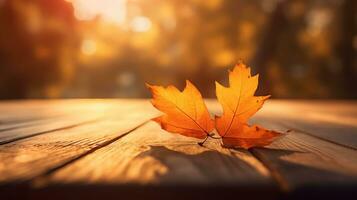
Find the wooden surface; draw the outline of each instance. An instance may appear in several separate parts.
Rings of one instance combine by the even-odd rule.
[[[290,130],[289,134],[265,148],[254,148],[247,150],[222,148],[219,141],[211,139],[203,147],[196,144],[199,140],[165,132],[156,124],[149,120],[159,114],[147,100],[33,100],[29,101],[0,101],[0,199],[122,199],[226,199],[230,198],[269,199],[314,199],[318,198],[333,199],[357,199],[357,102],[349,101],[307,101],[269,100],[251,121],[271,129],[284,132]],[[219,114],[222,108],[214,101],[208,100],[208,107],[212,113]]]

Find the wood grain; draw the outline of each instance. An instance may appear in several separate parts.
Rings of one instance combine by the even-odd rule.
[[[17,140],[51,132],[54,131],[66,129],[88,123],[92,123],[98,120],[114,116],[118,116],[124,118],[126,113],[130,113],[134,109],[141,110],[145,113],[146,111],[155,112],[155,110],[151,109],[151,105],[147,101],[125,100],[66,100],[60,101],[52,101],[41,103],[43,101],[28,102],[20,103],[20,105],[15,104],[13,107],[9,106],[11,109],[29,107],[23,112],[26,114],[18,114],[19,119],[20,118],[30,112],[37,113],[33,111],[39,109],[38,112],[44,119],[34,122],[27,123],[25,126],[20,125],[27,122],[18,122],[17,127],[0,132],[0,145],[12,142]],[[61,116],[59,117],[46,118],[46,116],[54,116],[53,112]],[[5,111],[2,116],[6,113]]]
[[[302,101],[270,100],[250,122],[283,132],[290,128],[294,131],[265,148],[255,148],[248,151],[237,149],[223,149],[217,141],[211,140],[203,147],[197,145],[198,140],[167,133],[151,122],[131,132],[133,128],[159,114],[146,100],[55,100],[47,101],[33,100],[35,101],[0,102],[0,193],[9,186],[10,190],[5,194],[15,194],[15,198],[40,199],[76,199],[80,198],[93,199],[103,198],[114,199],[120,197],[134,199],[156,199],[160,198],[181,199],[198,199],[237,198],[238,192],[240,198],[281,198],[279,188],[289,197],[298,199],[305,198],[336,198],[355,199],[357,184],[357,103],[353,101]],[[215,115],[222,112],[216,101],[208,100],[209,108]],[[80,124],[91,120],[92,123]]]
[[[0,183],[27,180],[46,172],[87,152],[94,148],[99,147],[109,141],[114,139],[138,126],[157,114],[145,100],[144,102],[124,105],[112,109],[114,113],[109,113],[107,118],[96,122],[65,129],[54,131],[6,144],[0,146],[0,175]],[[142,112],[128,112],[128,108],[134,105],[136,109],[141,109]],[[117,115],[115,111],[122,110],[126,115]],[[41,126],[34,126],[37,128],[41,128]],[[16,129],[18,132],[20,129]]]
[[[261,117],[267,120],[274,118],[275,122],[278,123],[288,129],[291,129],[306,133],[347,147],[353,148],[357,150],[357,103],[353,101],[281,101],[274,100],[276,101],[268,101],[266,105],[257,115],[257,117]]]
[[[73,111],[79,110],[84,107],[77,107],[79,102],[83,102],[83,105],[87,105],[90,103],[85,101],[77,100],[77,102],[73,100],[18,100],[14,101],[1,101],[0,106],[1,113],[0,114],[0,125],[14,124],[19,123],[24,123],[36,120],[40,120],[49,118],[59,116],[66,114],[73,114]]]
[[[14,129],[11,129],[6,131],[0,132],[0,145],[3,144],[9,143],[17,140],[26,138],[55,131],[60,130],[62,130],[82,125],[88,123],[94,122],[98,120],[100,120],[100,118],[96,116],[90,116],[87,115],[83,116],[70,116],[65,118],[59,119],[52,119],[44,120],[39,123],[33,123],[28,126],[25,126]]]
[[[356,194],[354,187],[357,186],[357,151],[353,149],[344,147],[297,131],[292,131],[282,138],[266,148],[255,148],[251,150],[253,154],[259,158],[273,173],[275,177],[279,182],[283,189],[293,195],[300,195],[305,194],[306,197],[310,195],[315,195],[321,192],[318,197],[327,197],[331,198],[337,194],[341,197],[350,198]],[[283,131],[286,128],[271,120],[266,120],[262,121],[258,118],[254,121],[271,129]]]
[[[206,143],[205,147],[202,147],[197,144],[198,140],[185,137],[175,134],[171,134],[164,131],[156,124],[150,122],[115,142],[92,153],[70,165],[64,167],[60,169],[53,174],[39,178],[34,181],[34,187],[45,188],[50,188],[59,184],[63,184],[76,186],[91,185],[107,185],[118,188],[128,185],[135,185],[138,191],[144,190],[151,187],[161,187],[160,191],[164,191],[166,187],[176,187],[178,192],[181,188],[190,187],[192,191],[201,188],[214,188],[218,191],[223,188],[231,188],[230,192],[219,194],[223,196],[230,194],[231,196],[233,191],[243,196],[247,195],[247,191],[260,191],[261,193],[249,194],[253,196],[262,196],[266,194],[268,199],[267,191],[273,192],[275,187],[269,172],[264,166],[247,151],[243,150],[232,152],[226,149],[222,148],[218,141],[211,140]],[[124,195],[129,195],[125,191],[119,190]],[[172,198],[177,199],[174,195]]]
[[[275,142],[270,146],[266,148],[255,148],[250,151],[267,166],[284,191],[291,197],[296,198],[311,198],[314,196],[317,198],[349,198],[356,196],[354,189],[357,185],[357,151],[354,149],[357,139],[354,122],[356,121],[357,111],[355,102],[340,102],[300,101],[268,101],[265,107],[254,116],[250,121],[251,124],[258,124],[270,129],[282,132],[289,130],[294,130],[286,136]],[[214,101],[210,103],[211,108],[214,113],[220,113],[220,107]],[[308,133],[300,130],[310,131]]]
[[[58,118],[56,119],[60,120],[59,117],[51,116],[47,116],[43,118],[37,118],[29,119],[25,121],[22,121],[12,122],[0,124],[0,132],[11,130],[15,129],[20,128],[31,126],[42,123],[46,123],[45,122],[50,120],[51,119]]]
[[[90,113],[95,114],[107,115],[114,114],[116,109],[120,109],[118,111],[126,107],[131,108],[137,104],[142,105],[145,101],[148,107],[150,105],[144,100],[139,100],[131,99],[133,100],[121,99],[68,99],[64,100],[27,100],[5,101],[0,101],[0,125],[4,125],[8,124],[28,122],[28,121],[46,119],[52,117],[57,117],[70,115],[79,114],[85,115]]]

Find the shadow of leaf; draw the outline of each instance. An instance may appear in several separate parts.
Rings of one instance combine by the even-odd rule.
[[[226,154],[210,148],[198,148],[194,145],[180,146],[165,146],[155,145],[150,147],[148,150],[141,153],[133,159],[141,160],[150,157],[161,163],[167,169],[165,173],[157,174],[155,178],[157,182],[169,184],[195,184],[232,185],[237,184],[244,186],[258,184],[268,184],[268,177],[265,177],[250,163],[236,155],[237,152],[242,156],[249,152],[237,150],[235,154],[227,150]],[[151,170],[149,168],[142,170]]]
[[[356,175],[348,174],[348,172],[344,173],[340,170],[329,167],[333,164],[310,152],[289,151],[285,150],[261,148],[255,148],[250,151],[267,166],[276,176],[283,188],[289,192],[289,198],[295,198],[299,199],[304,197],[304,199],[309,198],[341,199],[341,197],[349,199],[357,195],[355,188],[357,188],[357,179]]]

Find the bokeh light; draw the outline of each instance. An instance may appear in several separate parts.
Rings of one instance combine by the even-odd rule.
[[[101,1],[95,0],[67,0],[72,3],[74,7],[74,14],[77,19],[82,20],[91,20],[97,17],[99,17],[104,20],[108,22],[112,22],[120,24],[124,23],[126,14],[126,0],[99,0]]]
[[[150,19],[144,16],[138,16],[134,18],[131,22],[131,27],[133,31],[138,32],[145,32],[149,31],[149,30],[151,27],[151,23]]]
[[[97,50],[95,41],[88,39],[84,40],[82,43],[81,50],[83,54],[88,55],[93,55],[96,51]]]
[[[145,83],[183,86],[185,78],[191,80],[200,90],[205,98],[215,97],[214,81],[225,82],[227,70],[241,60],[251,67],[254,74],[259,72],[261,82],[257,94],[270,94],[275,98],[357,98],[357,90],[353,87],[357,76],[357,41],[355,0],[308,1],[304,0],[266,0],[262,1],[226,0],[80,0],[0,0],[0,98],[123,97],[149,97]]]

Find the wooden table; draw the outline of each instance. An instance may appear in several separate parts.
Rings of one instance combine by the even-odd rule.
[[[160,129],[158,125],[149,120],[159,114],[151,105],[148,100],[85,100],[51,100],[5,101],[0,102],[0,199],[154,199],[237,199],[241,198],[258,199],[296,198],[313,199],[329,198],[344,199],[357,199],[357,101],[309,101],[269,100],[264,108],[250,121],[278,131],[292,130],[288,135],[265,148],[253,148],[249,150],[222,148],[218,140],[209,140],[204,147],[197,145],[198,140],[168,133]],[[222,112],[220,107],[214,100],[207,100],[210,110],[216,114]]]

